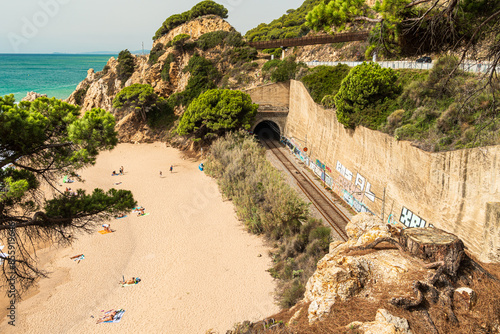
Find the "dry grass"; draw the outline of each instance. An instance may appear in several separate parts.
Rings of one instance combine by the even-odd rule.
[[[294,308],[282,311],[271,318],[287,324],[297,311],[302,310],[294,322],[283,328],[276,330],[269,330],[262,333],[290,334],[295,333],[316,333],[320,334],[333,333],[351,334],[358,333],[357,329],[345,327],[354,321],[369,322],[374,321],[377,310],[382,308],[386,309],[393,315],[407,319],[414,334],[424,334],[432,332],[422,315],[422,309],[406,310],[394,306],[388,302],[392,297],[407,296],[415,297],[410,283],[417,280],[423,281],[432,270],[422,270],[416,265],[414,270],[408,271],[402,280],[403,284],[372,284],[359,295],[344,302],[337,302],[332,308],[330,313],[321,321],[310,325],[307,316],[308,304],[299,304]],[[428,311],[439,333],[467,334],[476,333],[499,333],[500,327],[500,281],[496,281],[473,269],[465,260],[459,273],[461,278],[455,282],[455,288],[467,286],[478,294],[477,303],[470,311],[462,300],[453,299],[453,310],[459,321],[459,325],[453,325],[449,320],[444,308],[439,303],[431,304],[427,302],[423,305]],[[500,264],[484,264],[480,263],[482,267],[495,277],[500,277]],[[372,251],[356,252],[356,255],[368,254]],[[261,333],[257,330],[250,333]],[[369,290],[369,296],[365,293]]]

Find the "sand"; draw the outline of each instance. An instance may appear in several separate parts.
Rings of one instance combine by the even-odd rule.
[[[8,326],[5,319],[0,326],[0,333],[204,333],[210,329],[223,333],[237,322],[247,320],[259,320],[278,311],[273,299],[274,281],[266,270],[271,266],[268,250],[261,239],[246,232],[236,217],[232,203],[223,200],[215,181],[198,170],[199,162],[184,160],[179,152],[160,143],[150,144],[120,144],[113,151],[101,153],[95,166],[80,172],[86,183],[72,183],[70,187],[91,190],[97,187],[108,189],[112,187],[131,190],[139,204],[145,207],[149,215],[141,218],[131,212],[126,218],[110,220],[114,233],[102,235],[97,232],[80,236],[71,247],[45,250],[44,256],[50,255],[44,268],[52,272],[50,277],[39,282],[39,293],[17,305],[16,327]],[[120,323],[96,324],[96,320],[106,311],[120,308],[127,310]],[[124,288],[118,284],[123,275],[127,279],[138,275],[142,280],[139,284]],[[111,172],[124,165],[124,176],[110,176]],[[84,253],[85,259],[79,263],[72,261],[70,256]],[[169,170],[170,164],[174,166],[172,174]]]

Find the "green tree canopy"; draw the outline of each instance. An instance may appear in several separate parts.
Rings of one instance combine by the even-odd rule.
[[[135,201],[130,191],[112,189],[107,192],[96,188],[92,194],[87,194],[82,189],[73,194],[63,193],[56,187],[63,175],[69,175],[77,178],[77,170],[94,164],[99,151],[112,149],[117,143],[114,117],[109,113],[101,109],[92,109],[79,118],[79,108],[56,99],[40,98],[32,102],[21,102],[15,105],[14,96],[0,97],[0,240],[16,238],[15,256],[3,263],[3,274],[13,274],[23,286],[27,286],[44,273],[36,267],[32,254],[38,242],[45,241],[68,243],[72,241],[74,232],[78,230],[91,231],[98,223],[115,215],[127,212],[135,206]]]
[[[223,89],[213,89],[207,91],[192,101],[180,121],[177,131],[180,135],[194,134],[195,137],[206,140],[210,140],[216,136],[220,136],[229,131],[241,128],[250,129],[251,124],[254,120],[258,108],[258,104],[253,104],[249,95],[240,91]]]
[[[113,107],[117,109],[124,109],[122,108],[132,109],[139,112],[141,116],[144,121],[146,120],[146,113],[156,106],[158,101],[158,95],[154,91],[153,86],[146,84],[131,84],[133,85],[124,88],[119,92],[113,100]]]
[[[397,73],[391,69],[383,68],[379,65],[371,62],[369,63],[364,63],[353,68],[341,83],[340,89],[334,98],[335,104],[337,108],[337,118],[340,123],[347,127],[353,128],[363,122],[365,108],[385,99],[387,97],[391,97],[400,92],[401,88],[396,82],[398,78]]]
[[[307,25],[316,31],[321,30],[339,32],[348,29],[370,29],[371,33],[369,53],[376,49],[381,53],[388,55],[393,54],[413,55],[452,50],[461,52],[465,50],[472,50],[475,45],[495,50],[495,44],[491,38],[499,33],[500,2],[495,0],[379,0],[374,2],[363,0],[324,0],[307,14]],[[500,59],[499,52],[494,52],[489,56],[495,59]]]
[[[322,103],[325,96],[335,96],[339,90],[342,80],[346,77],[350,70],[349,66],[343,64],[339,64],[335,66],[319,66],[309,69],[308,74],[301,79],[301,80],[309,91],[311,96],[316,103]]]
[[[118,58],[117,74],[118,78],[122,83],[122,88],[125,83],[132,75],[133,74],[135,65],[134,57],[127,49],[120,52]]]

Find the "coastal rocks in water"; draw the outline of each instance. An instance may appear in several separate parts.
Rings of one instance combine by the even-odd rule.
[[[47,97],[47,95],[45,94],[41,94],[34,92],[28,92],[27,95],[20,101],[26,101],[31,102],[35,100],[40,97]]]

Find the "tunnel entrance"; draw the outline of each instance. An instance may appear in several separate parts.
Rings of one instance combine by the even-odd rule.
[[[258,138],[265,139],[272,139],[277,140],[279,141],[281,137],[280,129],[278,125],[274,122],[269,120],[265,120],[265,121],[260,122],[255,128],[253,132]]]

